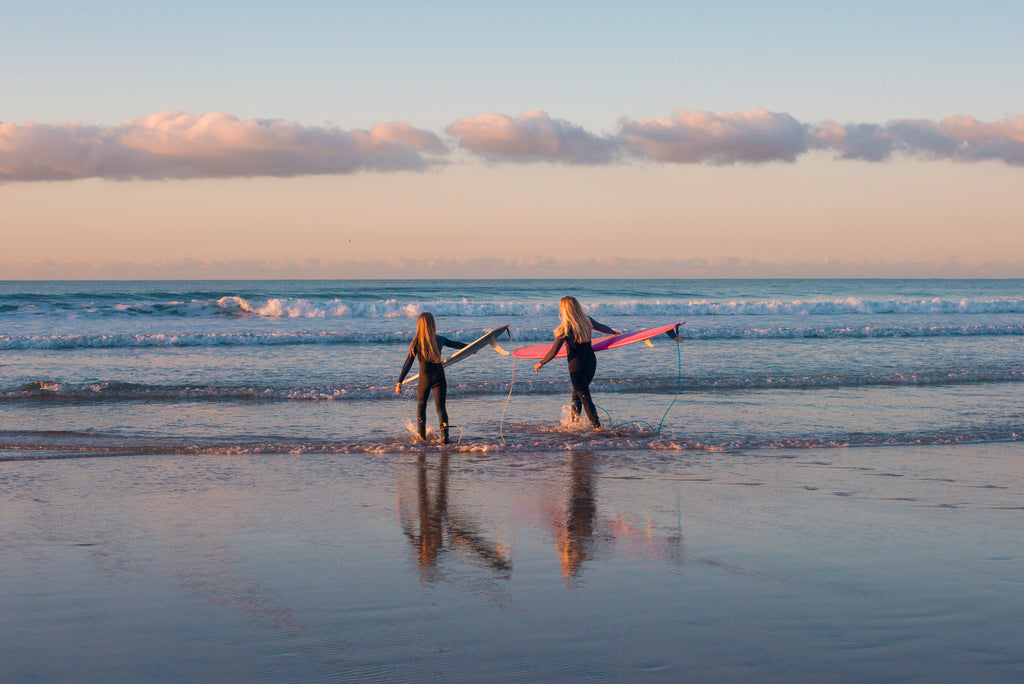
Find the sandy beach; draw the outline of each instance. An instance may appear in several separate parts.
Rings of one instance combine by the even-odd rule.
[[[1020,681],[1024,675],[1019,626],[1024,609],[1024,538],[1020,444],[958,446],[675,453],[594,452],[477,454],[428,450],[418,454],[197,456],[171,455],[22,459],[0,462],[0,681],[81,681]]]

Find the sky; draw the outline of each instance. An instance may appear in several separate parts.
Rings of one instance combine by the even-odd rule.
[[[41,1],[6,5],[0,12],[0,238],[0,278],[607,277],[1024,277],[1024,40],[1024,3],[1016,2],[641,2],[182,2],[160,5],[99,0],[90,3]]]

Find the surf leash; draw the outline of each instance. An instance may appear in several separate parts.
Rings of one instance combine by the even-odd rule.
[[[651,429],[655,435],[659,436],[668,414],[677,401],[679,395],[681,391],[681,372],[682,368],[681,357],[681,346],[682,342],[678,335],[678,323],[671,333],[665,333],[676,342],[677,356],[677,383],[676,390],[671,403],[665,411],[656,430],[653,425],[643,420],[638,420],[628,421],[610,426],[609,429],[614,430],[627,425],[644,425]],[[612,421],[611,414],[604,408],[595,404],[596,407],[605,413],[610,424]]]
[[[511,354],[512,362],[512,374],[509,391],[503,408],[499,425],[499,435],[503,444],[507,443],[503,435],[503,425],[507,409],[513,392],[516,366],[514,353]],[[509,331],[509,337],[511,342],[511,335]]]
[[[671,330],[665,334],[676,343],[677,355],[677,386],[672,401],[666,409],[657,428],[647,421],[639,420],[629,421],[609,426],[613,430],[628,425],[645,425],[659,437],[668,414],[676,403],[681,392],[681,376],[682,372],[681,347],[682,341],[679,336],[679,323]],[[503,433],[503,425],[507,409],[514,389],[515,373],[515,347],[513,347],[512,360],[512,376],[509,391],[504,405],[499,424],[499,434],[503,444],[506,443]],[[595,403],[595,407],[606,414],[609,423],[613,422],[611,414],[604,408]],[[511,333],[507,331],[508,335],[511,341]]]

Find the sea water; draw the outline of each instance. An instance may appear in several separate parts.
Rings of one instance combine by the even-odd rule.
[[[415,385],[398,396],[393,390],[420,312],[433,312],[440,334],[466,342],[507,323],[510,335],[499,341],[504,350],[551,341],[561,295],[574,294],[592,317],[623,332],[683,321],[679,345],[667,337],[599,354],[593,393],[606,432],[595,433],[566,415],[570,387],[563,359],[534,372],[533,363],[487,349],[448,370],[448,408],[457,450],[477,452],[642,449],[650,452],[1012,442],[1024,437],[1024,280],[604,280],[415,280],[78,282],[0,282],[0,449],[5,459],[102,453],[210,453],[401,452],[434,448],[437,435],[433,404],[427,409],[431,434],[425,444],[414,436]]]
[[[1024,477],[1024,281],[677,280],[421,281],[0,283],[0,634],[0,681],[953,681],[1020,682],[1024,673],[1018,628],[1024,607]],[[562,295],[577,295],[592,316],[622,332],[682,321],[680,345],[666,337],[599,354],[594,393],[606,431],[568,420],[569,381],[561,358],[540,370],[488,348],[447,370],[453,446],[439,445],[432,405],[426,443],[415,437],[415,391],[393,392],[420,311],[433,311],[442,334],[465,342],[508,323],[504,349],[550,341]]]

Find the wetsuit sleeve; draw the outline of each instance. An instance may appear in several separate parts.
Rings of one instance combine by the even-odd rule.
[[[565,337],[557,337],[544,357],[539,363],[542,365],[546,364],[556,356],[563,345],[565,341]]]
[[[405,362],[398,380],[398,384],[402,383],[410,370],[412,365],[415,358],[414,354],[409,354]]]
[[[461,349],[467,346],[467,344],[441,336],[438,336],[438,345],[439,349],[445,346],[455,349]]]
[[[588,317],[594,330],[604,333],[609,334],[619,334],[611,328],[600,323],[592,318]]]

